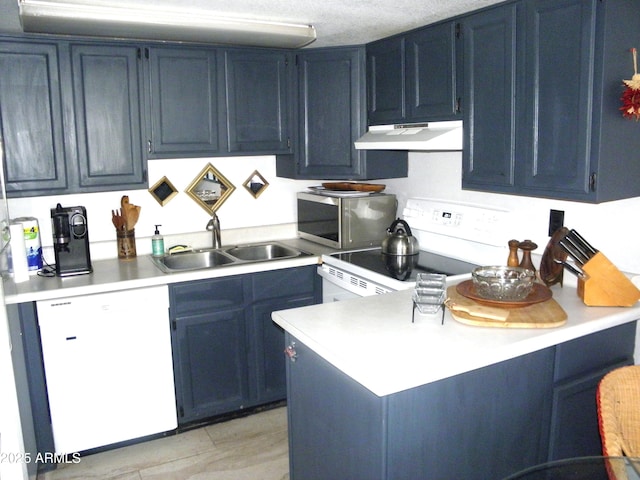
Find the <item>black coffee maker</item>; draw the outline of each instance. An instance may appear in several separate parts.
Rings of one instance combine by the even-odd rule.
[[[51,209],[51,214],[56,276],[65,276],[91,273],[92,269],[90,257],[87,216],[85,207],[80,206],[70,207],[63,207],[58,203],[56,207]]]

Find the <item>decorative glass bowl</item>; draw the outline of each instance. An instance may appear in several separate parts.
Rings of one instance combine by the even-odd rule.
[[[535,273],[531,270],[519,267],[493,266],[476,267],[472,272],[472,279],[477,295],[488,300],[509,301],[518,301],[523,300],[530,294],[534,284],[535,277]]]

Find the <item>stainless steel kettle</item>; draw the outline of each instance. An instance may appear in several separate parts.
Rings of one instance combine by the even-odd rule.
[[[419,244],[416,238],[412,234],[409,225],[398,217],[390,226],[387,230],[387,236],[382,243],[382,253],[389,255],[414,255],[419,253]]]

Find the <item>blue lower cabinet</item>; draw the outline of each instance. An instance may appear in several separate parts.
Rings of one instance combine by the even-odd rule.
[[[176,386],[180,394],[178,413],[182,423],[204,418],[235,409],[245,404],[248,397],[248,363],[244,308],[240,307],[219,312],[206,313],[179,318],[174,323],[174,332],[176,339],[174,343],[174,371],[176,371]]]
[[[180,425],[201,421],[211,417],[286,399],[286,379],[284,355],[284,333],[271,319],[271,311],[321,303],[321,285],[315,266],[309,266],[175,284],[170,286],[170,309],[178,417]]]
[[[308,480],[334,478],[391,479],[454,479],[495,480],[549,459],[597,454],[592,448],[600,444],[595,403],[595,389],[600,378],[617,365],[632,362],[635,336],[634,322],[499,363],[425,385],[382,397],[377,396],[336,368],[288,333],[287,344],[295,342],[296,360],[287,362],[290,469],[291,480]]]

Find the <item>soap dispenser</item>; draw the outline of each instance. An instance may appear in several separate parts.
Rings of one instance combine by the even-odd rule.
[[[164,256],[164,241],[163,237],[160,233],[158,227],[163,225],[155,225],[155,231],[152,237],[152,256]]]

